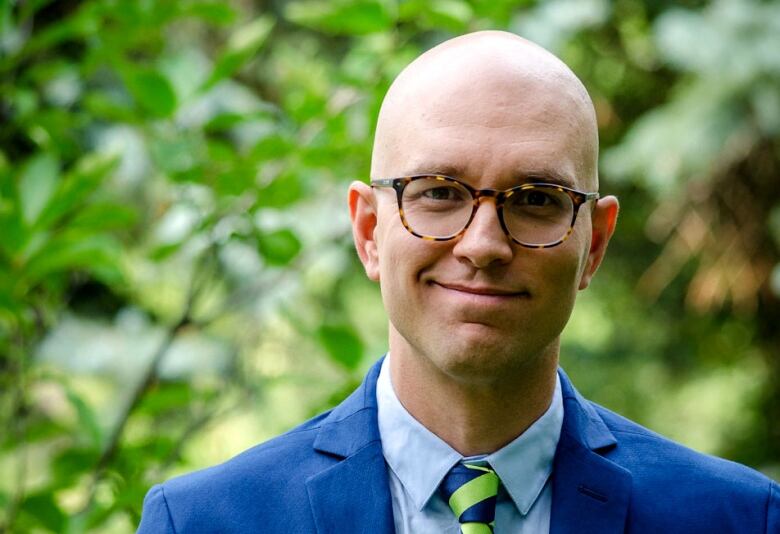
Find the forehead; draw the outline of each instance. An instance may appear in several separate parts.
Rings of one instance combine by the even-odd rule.
[[[430,102],[422,113],[414,114],[405,120],[405,133],[397,146],[394,165],[421,171],[428,166],[447,167],[466,175],[523,176],[539,172],[573,180],[584,171],[587,145],[582,141],[586,138],[575,117],[548,94],[528,92],[523,98],[513,100],[497,92],[468,88],[445,98]]]
[[[426,172],[458,171],[464,178],[490,177],[507,183],[534,174],[544,174],[570,180],[569,185],[583,187],[595,178],[596,138],[595,123],[589,98],[572,74],[551,68],[546,62],[517,63],[502,58],[458,57],[447,61],[437,60],[406,74],[397,87],[388,94],[378,124],[372,171],[375,177]]]

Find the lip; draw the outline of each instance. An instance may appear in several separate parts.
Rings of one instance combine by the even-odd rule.
[[[473,295],[491,297],[525,297],[530,296],[528,292],[524,290],[518,291],[498,287],[488,286],[473,286],[454,283],[434,282],[432,283],[445,289]]]

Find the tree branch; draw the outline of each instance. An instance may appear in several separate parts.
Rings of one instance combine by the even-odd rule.
[[[181,317],[168,331],[149,362],[142,376],[135,386],[130,396],[124,405],[95,465],[89,496],[85,505],[78,515],[83,517],[89,513],[93,506],[98,484],[103,477],[106,469],[118,454],[120,447],[120,442],[131,416],[158,377],[161,363],[178,335],[183,329],[192,324],[192,313],[194,305],[204,285],[200,277],[205,277],[206,265],[213,254],[214,244],[206,249],[194,268],[186,301]]]

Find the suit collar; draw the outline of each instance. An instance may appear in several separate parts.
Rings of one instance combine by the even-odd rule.
[[[370,443],[374,442],[379,443],[380,437],[377,420],[376,384],[384,357],[371,367],[361,385],[339,405],[334,408],[322,422],[313,446],[317,451],[342,457],[349,457]]]
[[[382,359],[369,370],[361,386],[327,416],[322,422],[314,446],[315,450],[325,454],[335,456],[339,461],[308,479],[306,483],[311,509],[318,533],[337,532],[391,534],[395,531],[387,470],[382,451],[377,422],[376,383]]]
[[[603,455],[617,446],[617,440],[590,403],[575,390],[565,373],[559,370],[564,400],[564,419],[562,432],[554,462],[553,473],[553,498],[550,534],[578,533],[576,534],[624,532],[631,492],[632,477],[629,471],[611,461]]]
[[[321,424],[320,430],[314,444],[315,450],[343,457],[347,457],[370,442],[380,440],[377,418],[377,406],[376,387],[384,356],[369,369],[364,380],[359,387],[340,404],[331,411]],[[564,370],[558,369],[565,412],[563,430],[573,440],[594,451],[604,450],[613,447],[617,442],[614,436],[592,406],[574,387]]]
[[[560,378],[565,412],[563,431],[569,433],[571,438],[591,450],[598,451],[611,448],[617,444],[617,440],[593,407],[574,387],[564,371],[560,368],[558,372]]]

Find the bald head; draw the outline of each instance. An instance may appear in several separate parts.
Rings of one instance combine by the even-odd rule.
[[[423,54],[402,71],[387,93],[379,115],[373,152],[371,173],[374,178],[396,176],[418,172],[441,172],[429,167],[437,154],[421,154],[414,149],[435,132],[446,130],[449,138],[465,138],[478,134],[474,139],[494,146],[493,141],[508,143],[525,143],[541,136],[550,141],[548,148],[567,153],[577,185],[590,189],[597,186],[598,135],[593,105],[583,84],[562,61],[541,47],[510,33],[489,31],[469,34],[449,40]],[[462,169],[464,174],[483,172],[475,169]],[[541,160],[545,154],[531,154]]]

